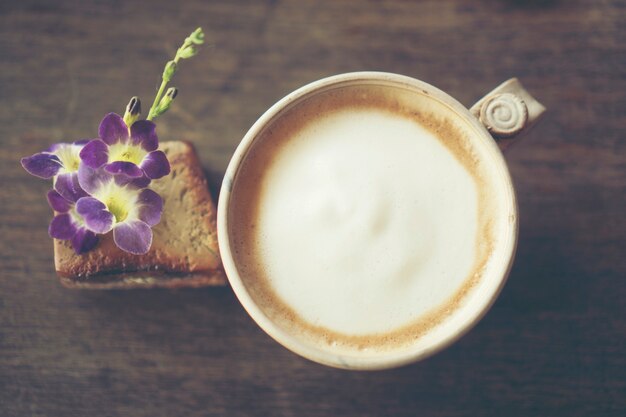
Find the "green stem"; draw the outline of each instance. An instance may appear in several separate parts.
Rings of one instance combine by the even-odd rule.
[[[153,111],[157,106],[168,83],[168,81],[164,80],[162,80],[162,82],[156,95],[147,117],[147,120],[152,120],[153,118]]]
[[[169,80],[165,79],[165,77],[161,77],[163,78],[160,86],[156,95],[153,103],[148,113],[147,120],[152,120],[154,117],[154,113],[161,99]],[[181,51],[193,44],[187,40],[183,44],[177,51],[173,61],[177,65],[181,58],[180,55]]]

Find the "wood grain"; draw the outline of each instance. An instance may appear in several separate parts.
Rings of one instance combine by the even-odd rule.
[[[293,1],[225,2],[185,1],[36,1],[0,2],[0,200],[0,416],[384,416],[590,416],[623,416],[626,412],[626,216],[626,2],[622,1],[394,1]],[[181,90],[173,109],[159,124],[160,138],[193,140],[216,193],[230,155],[247,129],[265,109],[291,90],[323,76],[354,70],[380,70],[412,75],[446,90],[468,106],[505,79],[515,75],[550,111],[544,121],[506,156],[517,187],[521,218],[519,251],[510,279],[498,301],[482,322],[456,345],[426,361],[400,369],[371,373],[353,373],[322,367],[295,356],[271,340],[248,318],[229,288],[173,291],[87,292],[63,290],[54,275],[52,244],[45,233],[51,215],[43,197],[48,184],[26,175],[17,161],[56,142],[95,136],[100,118],[109,111],[121,112],[131,95],[150,101],[163,65],[185,35],[201,24],[211,46],[183,65],[173,84]]]

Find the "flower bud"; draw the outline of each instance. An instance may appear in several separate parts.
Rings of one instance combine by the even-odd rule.
[[[166,93],[160,101],[156,109],[155,109],[153,117],[158,117],[167,111],[176,97],[178,93],[177,88],[171,86]]]
[[[200,45],[204,43],[204,34],[202,30],[203,29],[199,27],[185,40],[196,45]]]
[[[164,70],[162,77],[164,81],[168,82],[171,80],[177,69],[177,65],[175,61],[172,60],[167,63]]]
[[[180,50],[178,54],[180,58],[185,59],[191,58],[191,57],[195,56],[198,52],[197,48],[192,45],[190,45]]]
[[[136,96],[132,97],[127,106],[123,119],[126,124],[129,128],[139,118],[141,111],[141,100]]]
[[[170,97],[170,101],[171,101],[176,98],[176,97],[178,93],[178,89],[174,87],[172,87],[167,90],[165,97]]]

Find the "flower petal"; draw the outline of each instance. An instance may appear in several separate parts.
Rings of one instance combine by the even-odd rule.
[[[75,253],[80,254],[84,253],[89,251],[95,247],[99,240],[97,235],[86,228],[80,226],[72,238],[71,243]]]
[[[62,166],[60,159],[56,155],[46,152],[35,154],[29,157],[21,158],[21,164],[24,169],[32,175],[45,179],[48,179],[56,175],[59,170]]]
[[[108,173],[115,175],[124,175],[131,178],[138,178],[143,176],[143,171],[135,164],[131,162],[125,161],[116,161],[105,165],[104,168]]]
[[[150,178],[146,177],[145,172],[142,177],[135,178],[131,178],[126,176],[120,175],[115,176],[115,180],[116,184],[121,186],[125,186],[129,185],[135,188],[139,189],[147,187],[151,182]]]
[[[63,240],[71,239],[74,235],[76,233],[77,229],[69,213],[63,213],[54,217],[49,226],[48,230],[50,237],[58,239]]]
[[[137,188],[144,188],[148,186],[150,184],[151,180],[144,174],[142,177],[131,180],[131,184]]]
[[[148,225],[142,221],[135,220],[117,224],[113,230],[114,241],[119,248],[127,252],[138,255],[147,253],[149,251],[152,241],[152,231],[149,225]]]
[[[160,151],[154,151],[149,153],[144,158],[140,164],[140,166],[143,170],[148,178],[153,179],[157,179],[169,174],[170,172],[170,165],[164,152]]]
[[[80,153],[80,157],[83,163],[87,164],[90,168],[98,168],[108,162],[109,155],[108,146],[105,142],[99,139],[94,139],[88,143],[81,149]]]
[[[109,113],[102,120],[99,127],[99,137],[107,144],[111,145],[121,141],[125,143],[128,138],[128,128],[123,120],[123,118],[117,114],[113,113]]]
[[[47,194],[48,203],[52,209],[59,213],[65,213],[69,211],[72,205],[71,203],[55,190],[50,190]]]
[[[92,140],[95,140],[93,139],[82,139],[75,141],[71,144],[80,146],[85,145]]]
[[[141,120],[134,123],[130,128],[132,142],[136,145],[141,145],[144,150],[148,152],[155,151],[158,147],[158,137],[156,133],[156,124],[147,120]]]
[[[83,217],[86,227],[93,232],[103,234],[108,232],[112,229],[114,221],[114,215],[108,211],[105,204],[93,197],[83,197],[78,200],[76,204],[76,211]]]
[[[144,176],[140,178],[134,179],[132,182],[133,185],[138,188],[144,188],[148,186],[150,184],[151,180],[144,174]]]
[[[139,211],[138,218],[150,226],[153,226],[159,223],[163,209],[163,200],[157,193],[150,189],[145,189],[140,192],[138,199]]]
[[[62,197],[71,202],[76,202],[80,198],[88,195],[79,185],[78,173],[74,172],[70,173],[59,174],[56,178],[54,184],[54,188]]]
[[[85,191],[90,194],[92,194],[98,190],[102,185],[107,183],[112,180],[113,180],[113,176],[104,170],[103,168],[95,169],[89,167],[85,164],[80,164],[78,172],[78,179],[80,187]]]

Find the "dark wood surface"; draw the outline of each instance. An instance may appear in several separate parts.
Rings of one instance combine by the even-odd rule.
[[[0,236],[0,416],[557,416],[626,416],[626,1],[330,1],[189,2],[153,1],[1,1],[0,6]],[[278,99],[299,86],[328,75],[355,70],[382,70],[414,76],[444,89],[468,106],[509,76],[517,76],[550,110],[544,122],[506,155],[520,198],[521,227],[518,255],[509,280],[497,303],[476,328],[447,350],[423,362],[395,370],[369,373],[346,372],[317,365],[294,355],[270,339],[248,317],[229,288],[173,291],[86,292],[64,290],[54,277],[52,245],[46,231],[51,215],[43,196],[48,184],[25,174],[17,160],[56,142],[94,136],[104,113],[122,110],[132,94],[150,102],[164,63],[189,31],[201,24],[212,46],[182,65],[174,84],[181,90],[173,109],[158,124],[161,139],[190,139],[196,144],[215,194],[232,151],[256,118]]]

